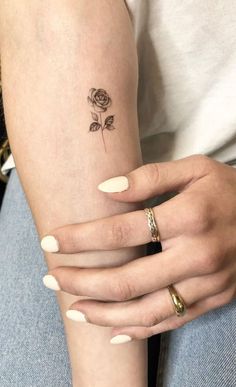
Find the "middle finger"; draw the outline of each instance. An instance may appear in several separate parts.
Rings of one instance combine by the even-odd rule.
[[[171,283],[175,283],[187,278],[203,274],[204,269],[198,264],[198,260],[186,255],[181,244],[172,249],[170,248],[163,252],[139,258],[118,267],[104,268],[87,268],[65,267],[58,267],[48,272],[49,276],[44,277],[44,282],[46,286],[50,276],[54,276],[60,289],[70,294],[93,297],[99,300],[122,301],[129,300],[165,287]],[[184,246],[187,250],[187,241]]]

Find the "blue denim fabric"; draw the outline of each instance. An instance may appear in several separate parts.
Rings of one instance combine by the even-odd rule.
[[[47,270],[31,214],[19,181],[15,168],[11,174],[4,199],[0,216],[0,342],[0,387],[71,387],[71,373],[63,325],[56,299],[55,294],[43,286],[42,279]],[[161,335],[161,347],[157,383],[157,387],[236,387],[236,301],[230,304],[212,311],[180,328]]]
[[[236,387],[236,301],[229,304],[209,312],[195,320],[178,329],[167,332],[161,335],[161,344],[159,364],[157,379],[157,387]]]
[[[15,169],[13,169],[6,190],[0,216],[0,344],[0,387],[65,387],[72,386],[69,360],[63,325],[55,294],[43,285],[42,278],[48,270],[46,266],[30,211],[26,201]]]

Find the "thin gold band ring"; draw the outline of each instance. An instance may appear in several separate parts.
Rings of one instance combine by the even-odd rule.
[[[153,210],[152,208],[145,208],[144,211],[147,217],[148,223],[149,230],[150,228],[152,242],[160,242],[160,237],[158,228],[156,222]]]

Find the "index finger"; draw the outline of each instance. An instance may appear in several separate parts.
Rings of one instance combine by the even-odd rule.
[[[116,215],[78,224],[67,225],[56,229],[42,239],[41,243],[42,249],[49,252],[72,253],[77,253],[81,251],[98,250],[111,250],[126,247],[136,246],[145,244],[151,241],[151,233],[148,226],[146,214],[143,209],[131,212]],[[177,196],[160,205],[152,208],[153,210],[158,228],[161,241],[177,236],[184,231],[185,223],[183,220],[182,199]]]

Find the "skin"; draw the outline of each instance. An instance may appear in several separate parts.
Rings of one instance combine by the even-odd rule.
[[[117,202],[110,200],[96,188],[98,183],[113,174],[125,174],[142,164],[138,127],[137,112],[138,64],[132,25],[123,0],[72,1],[62,0],[45,1],[39,0],[1,0],[0,5],[0,34],[3,102],[8,135],[18,174],[32,212],[40,239],[50,230],[62,225],[88,221],[141,208],[139,204]],[[57,298],[64,324],[72,374],[73,387],[117,387],[147,387],[147,340],[132,342],[122,346],[110,344],[111,328],[73,322],[66,317],[65,313],[72,303],[84,297],[74,296],[65,292],[57,292]],[[86,252],[70,255],[44,253],[49,270],[61,265],[104,268],[128,262],[143,254],[144,250],[142,246],[110,251]],[[92,87],[105,89],[113,101],[105,113],[101,113],[103,122],[106,116],[114,115],[114,130],[104,129],[104,144],[101,129],[90,133],[89,128],[93,120],[91,113],[93,109],[86,100]],[[42,283],[42,291],[47,292]]]
[[[69,267],[58,267],[48,273],[55,277],[63,291],[76,295],[84,295],[94,298],[89,300],[83,300],[73,303],[70,308],[84,313],[91,324],[113,327],[111,335],[126,334],[135,339],[142,339],[163,332],[177,328],[211,310],[222,306],[234,300],[236,294],[236,172],[234,168],[200,155],[195,155],[178,161],[148,164],[135,169],[126,175],[129,181],[129,188],[125,191],[117,193],[103,193],[111,199],[120,202],[138,202],[168,192],[179,192],[175,197],[153,208],[160,234],[163,252],[149,256],[144,256],[117,267],[101,269],[84,269]],[[107,217],[88,222],[58,228],[49,232],[59,241],[60,253],[72,253],[93,250],[108,250],[141,245],[151,241],[151,236],[143,209],[124,214]],[[188,310],[184,316],[179,317],[175,314],[172,302],[167,288],[168,284],[174,284],[175,288],[185,301]]]

